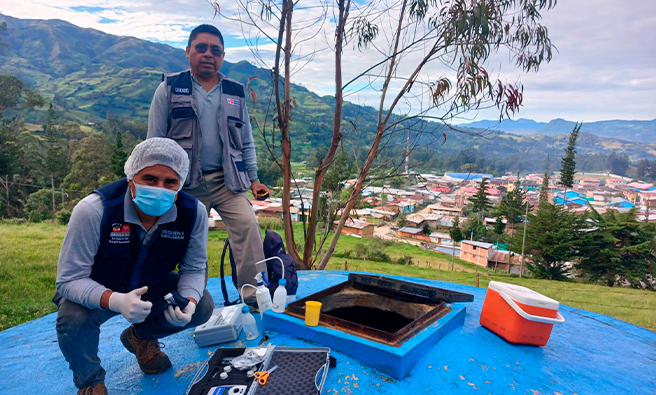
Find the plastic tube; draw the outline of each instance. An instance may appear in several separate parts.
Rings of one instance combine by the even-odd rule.
[[[261,263],[264,263],[270,260],[277,259],[280,261],[281,265],[281,270],[282,268],[281,274],[282,272],[282,278],[284,278],[285,272],[284,263],[280,257],[276,256],[268,258],[267,258],[263,260],[256,262],[256,266],[257,265]]]
[[[248,286],[255,289],[256,293],[257,291],[257,287],[256,287],[251,284],[250,284],[247,283],[242,285],[240,294],[242,301],[243,302],[245,303],[245,301],[243,292],[243,288],[246,286]]]

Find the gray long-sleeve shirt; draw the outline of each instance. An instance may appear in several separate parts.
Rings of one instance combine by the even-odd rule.
[[[193,98],[198,110],[197,114],[202,135],[202,143],[200,153],[201,170],[205,172],[222,168],[223,146],[219,133],[218,111],[223,102],[219,83],[208,92],[192,74]],[[149,110],[147,138],[158,137],[167,137],[169,110],[169,93],[166,82],[164,80],[156,90]],[[251,181],[258,179],[256,153],[248,110],[244,103],[242,117],[243,125],[241,129],[242,135],[242,159]],[[225,78],[219,73],[219,79]]]
[[[59,256],[56,281],[57,290],[62,297],[89,308],[100,308],[100,301],[102,294],[109,289],[90,278],[95,256],[100,245],[101,225],[104,208],[104,204],[100,196],[94,193],[81,200],[73,210]],[[179,265],[180,278],[177,289],[183,297],[190,297],[199,301],[204,290],[207,265],[208,218],[205,206],[198,200],[196,223],[192,232],[185,257]],[[152,239],[158,226],[175,221],[177,217],[177,206],[173,205],[171,209],[157,219],[156,223],[148,232],[142,225],[132,201],[128,189],[124,199],[124,221],[135,225],[141,241],[145,246]]]

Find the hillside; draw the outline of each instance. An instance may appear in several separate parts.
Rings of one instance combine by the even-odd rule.
[[[587,133],[604,138],[617,139],[632,142],[656,143],[656,119],[648,121],[641,121],[615,120],[584,123],[581,128],[581,132]],[[504,132],[522,135],[550,135],[552,136],[562,134],[564,130],[572,130],[576,123],[562,119],[556,119],[547,123],[524,119],[516,120],[505,120],[501,122],[486,120],[478,121],[462,125],[466,127],[485,129],[487,128]]]
[[[9,46],[0,58],[0,73],[16,74],[54,103],[62,121],[71,120],[83,122],[103,123],[108,115],[128,118],[134,121],[145,121],[152,96],[164,73],[188,68],[188,63],[183,50],[130,37],[118,37],[95,30],[81,28],[61,20],[26,20],[0,15],[0,21],[7,22],[7,30],[1,37]],[[559,120],[544,124],[528,120],[504,121],[503,125],[511,125],[507,130],[478,137],[452,131],[439,124],[427,122],[416,125],[413,132],[424,146],[411,154],[411,165],[416,172],[459,170],[466,166],[474,171],[536,171],[543,170],[547,154],[552,157],[552,170],[557,170],[567,135],[575,123]],[[584,125],[581,140],[577,148],[581,159],[593,158],[595,163],[586,170],[604,170],[607,154],[625,152],[631,160],[656,158],[656,144],[644,144],[650,142],[656,143],[656,122],[608,121]],[[298,85],[292,85],[292,95],[296,102],[292,124],[293,154],[295,160],[306,160],[328,145],[332,132],[333,99],[328,96],[321,97]],[[345,102],[343,114],[346,150],[361,163],[366,155],[371,134],[375,132],[376,110],[370,107]],[[257,98],[255,103],[249,102],[254,126],[264,122],[272,85],[269,72],[243,61],[236,63],[225,62],[221,72],[245,84],[250,77],[257,76],[251,83]],[[405,146],[405,134],[401,133],[398,137],[386,143],[387,148],[378,157],[387,166],[402,164]],[[45,109],[21,112],[28,123],[43,124],[47,115]],[[484,121],[468,125],[470,131],[476,132],[490,125]],[[645,137],[636,143],[630,136]],[[537,135],[533,130],[545,130]],[[443,145],[443,133],[448,137]],[[257,143],[263,145],[261,137]]]

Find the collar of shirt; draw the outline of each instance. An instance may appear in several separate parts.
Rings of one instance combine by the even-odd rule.
[[[126,223],[130,223],[139,225],[144,232],[147,233],[154,232],[159,225],[174,222],[177,217],[177,207],[175,204],[165,213],[158,218],[154,226],[148,231],[144,228],[139,217],[131,197],[130,189],[128,188],[125,195],[124,200],[124,220]]]
[[[199,86],[203,86],[202,85],[193,74],[193,72],[189,73],[191,74],[192,83]],[[219,78],[219,83],[212,89],[216,88],[216,86],[220,85],[221,81],[225,78],[225,75],[220,72],[217,72],[217,74]]]

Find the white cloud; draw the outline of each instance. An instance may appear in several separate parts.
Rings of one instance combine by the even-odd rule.
[[[500,78],[513,81],[520,77],[524,87],[524,106],[517,116],[543,121],[559,118],[587,121],[614,119],[656,119],[656,2],[651,0],[560,0],[554,10],[543,12],[543,22],[549,29],[550,36],[559,51],[550,64],[543,65],[539,73],[523,74],[506,65],[508,55],[497,55],[489,69],[496,73],[502,63]],[[64,3],[58,0],[3,0],[2,13],[15,17],[37,19],[62,19],[80,26],[97,29],[108,33],[176,44],[180,47],[184,46],[190,30],[199,23],[212,23],[220,27],[227,40],[227,61],[245,60],[258,64],[243,39],[255,37],[256,27],[240,25],[237,21],[221,17],[213,18],[213,8],[204,0],[166,0],[154,2],[147,0],[68,0]],[[297,38],[306,40],[298,49],[307,53],[316,52],[310,62],[303,58],[295,64],[292,80],[322,95],[334,93],[334,55],[328,48],[333,39],[334,26],[329,18],[317,34],[318,26],[295,32]],[[353,50],[352,42],[344,52],[343,69],[345,82],[360,73],[382,56],[373,49],[362,52]],[[375,89],[362,89],[366,84],[366,79],[349,88],[348,100],[376,107],[381,93]],[[294,21],[308,23],[317,20],[324,11],[319,0],[300,2],[303,7],[295,10]],[[426,68],[431,78],[450,73],[449,69],[435,62]],[[259,54],[270,66],[275,48],[269,44],[258,47]],[[219,2],[224,15],[236,15],[237,1]],[[468,114],[465,120],[496,117],[494,111],[482,111],[477,114]],[[380,15],[379,26],[382,32],[393,23],[389,15]],[[421,53],[407,54],[408,64],[412,66]],[[259,24],[268,34],[275,35],[275,28]],[[410,69],[402,65],[398,74],[406,76]],[[332,10],[328,10],[328,18],[333,17]],[[415,103],[412,107],[416,110],[420,107]]]

